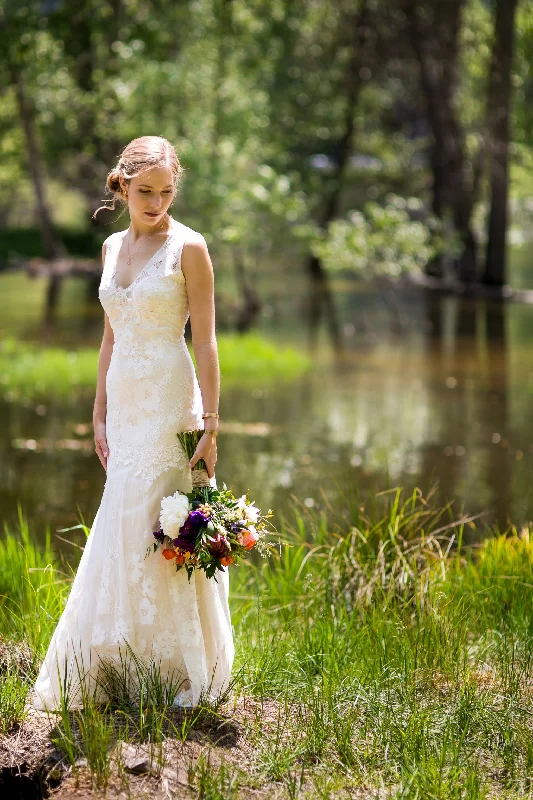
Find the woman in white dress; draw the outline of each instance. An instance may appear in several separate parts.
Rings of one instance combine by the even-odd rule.
[[[93,419],[96,452],[106,472],[104,491],[63,613],[56,628],[33,690],[32,702],[37,708],[57,709],[66,683],[70,707],[81,706],[84,690],[102,695],[97,672],[102,661],[119,663],[128,650],[147,664],[156,664],[162,676],[182,683],[174,704],[194,707],[202,696],[216,697],[229,686],[234,650],[228,599],[228,569],[218,573],[218,582],[196,570],[189,584],[185,570],[178,571],[158,553],[145,557],[159,523],[161,498],[177,491],[192,491],[191,467],[202,457],[214,488],[220,376],[215,331],[214,286],[213,269],[204,237],[168,215],[183,169],[172,145],[163,137],[144,136],[127,144],[115,168],[108,174],[107,185],[115,197],[128,205],[130,227],[108,237],[103,246],[103,272],[99,289],[105,324],[99,360]],[[176,433],[203,427],[212,432],[204,434],[191,461],[186,457]],[[184,337],[185,325],[189,316],[199,382]]]

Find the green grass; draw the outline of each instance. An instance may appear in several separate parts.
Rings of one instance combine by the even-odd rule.
[[[27,399],[44,400],[74,398],[84,391],[95,391],[99,350],[95,348],[82,348],[69,351],[60,347],[41,347],[9,337],[0,342],[0,394],[12,401]],[[222,383],[227,385],[234,381],[241,383],[261,377],[262,382],[272,380],[292,380],[311,368],[311,360],[303,353],[291,347],[280,347],[256,333],[241,335],[222,333],[217,336]],[[194,361],[194,352],[191,346],[189,350]]]
[[[230,760],[210,765],[207,747],[190,773],[199,797],[240,797],[243,790],[270,782],[280,797],[347,797],[361,787],[383,787],[390,798],[533,798],[533,541],[529,530],[487,531],[483,544],[466,547],[462,541],[466,522],[452,518],[449,506],[439,508],[433,500],[392,490],[376,495],[370,512],[352,499],[338,515],[297,508],[277,526],[291,544],[277,561],[235,567],[231,580],[231,602],[237,652],[234,691],[254,705],[242,724],[247,746],[246,759],[237,765]],[[159,747],[157,758],[164,764],[163,743],[168,739],[184,742],[209,718],[224,718],[223,707],[205,709],[177,718],[168,711],[168,692],[156,673],[138,669],[136,704],[121,669],[107,676],[111,700],[105,709],[88,699],[84,711],[62,713],[56,733],[56,741],[70,764],[83,755],[98,787],[107,785],[114,742],[120,739]],[[15,653],[22,645],[37,663],[63,604],[69,582],[47,546],[39,550],[22,524],[21,531],[6,531],[0,551],[2,591],[0,634]],[[31,685],[31,670],[0,660],[0,706],[13,696],[3,729],[14,729],[24,713],[19,700]]]
[[[276,380],[292,380],[312,368],[312,360],[307,354],[290,346],[282,347],[255,332],[251,332],[243,335],[232,333],[217,334],[218,347],[221,375],[221,380],[227,383],[235,379],[240,382],[247,379]]]
[[[202,754],[192,773],[192,778],[200,798],[207,800],[237,800],[240,780],[238,773],[222,763],[218,768],[212,765],[209,756]]]
[[[56,398],[75,397],[80,391],[96,385],[98,350],[94,348],[86,348],[71,351],[58,347],[48,347],[40,348],[32,343],[24,343],[9,336],[0,345],[0,368],[3,395],[9,400],[16,401],[23,399]]]
[[[71,568],[59,563],[51,545],[51,537],[49,527],[45,531],[44,543],[36,541],[29,528],[27,520],[19,503],[18,507],[19,529],[15,535],[4,526],[4,535],[0,540],[0,637],[7,634],[28,646],[30,651],[38,661],[47,646],[67,598],[73,574]]]
[[[27,683],[16,668],[9,668],[4,666],[0,681],[0,735],[6,735],[16,725],[26,717],[25,704],[28,687]]]

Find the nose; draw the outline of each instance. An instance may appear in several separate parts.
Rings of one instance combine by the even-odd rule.
[[[159,196],[156,197],[151,199],[151,204],[150,202],[151,207],[158,208],[161,204],[161,197]]]

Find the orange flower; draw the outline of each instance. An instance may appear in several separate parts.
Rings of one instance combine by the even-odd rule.
[[[162,551],[162,555],[166,558],[164,559],[170,560],[176,557],[176,552],[172,549],[165,549]]]
[[[183,554],[181,553],[175,553],[176,557],[176,564],[181,566],[184,564],[185,560],[185,558]]]
[[[228,566],[234,562],[234,558],[232,555],[223,556],[220,560],[221,565],[226,566]]]
[[[247,529],[243,533],[242,540],[242,544],[247,550],[251,550],[254,546],[259,538],[257,534]]]

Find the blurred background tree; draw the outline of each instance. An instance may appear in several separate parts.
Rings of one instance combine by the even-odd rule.
[[[505,240],[509,158],[528,159],[532,143],[529,105],[532,89],[533,13],[526,3],[476,0],[382,0],[291,2],[200,0],[178,4],[164,0],[56,0],[25,2],[7,1],[1,12],[4,84],[0,134],[3,153],[0,223],[4,229],[37,224],[42,233],[42,253],[50,259],[62,252],[59,228],[89,229],[107,174],[126,142],[139,134],[156,133],[173,140],[188,172],[180,200],[180,211],[228,253],[227,264],[233,264],[251,316],[257,304],[244,273],[254,261],[295,237],[299,250],[336,219],[370,199],[380,202],[389,192],[420,197],[427,211],[456,230],[463,247],[456,259],[456,275],[460,280],[505,284]],[[317,291],[316,314],[324,301],[334,329],[327,279],[322,263],[309,246],[308,274]],[[442,278],[442,253],[432,255],[424,269]],[[487,228],[490,241],[484,271],[479,250]],[[480,214],[489,220],[479,227]],[[245,313],[236,323],[245,326]]]

